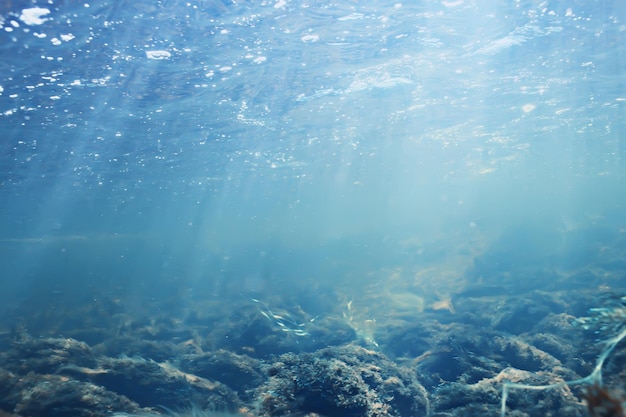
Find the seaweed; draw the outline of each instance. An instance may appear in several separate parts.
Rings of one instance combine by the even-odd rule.
[[[587,405],[587,409],[591,417],[624,417],[624,411],[622,403],[623,399],[607,389],[608,388],[595,384],[589,387],[588,387],[584,395]]]

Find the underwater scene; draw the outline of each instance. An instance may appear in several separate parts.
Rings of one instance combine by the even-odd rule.
[[[161,416],[276,417],[613,417],[626,415],[626,144],[626,3],[622,0],[439,0],[435,1],[369,0],[0,0],[0,417],[150,417]]]

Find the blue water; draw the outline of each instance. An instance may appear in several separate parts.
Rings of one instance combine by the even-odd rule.
[[[324,316],[346,321],[370,345],[390,320],[412,320],[424,311],[436,311],[449,323],[458,311],[446,303],[469,296],[489,297],[559,290],[623,289],[626,140],[626,3],[619,1],[508,1],[372,2],[220,1],[32,1],[7,1],[0,4],[0,303],[2,332],[8,332],[20,321],[34,334],[56,336],[94,325],[75,316],[125,314],[132,319],[168,316],[185,321],[198,318],[205,302],[228,317],[244,307],[257,309],[253,299],[295,316],[293,326]],[[579,305],[567,314],[583,314],[587,306]],[[585,280],[583,270],[596,274]]]

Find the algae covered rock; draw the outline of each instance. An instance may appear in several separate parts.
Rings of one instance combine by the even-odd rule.
[[[399,367],[382,354],[356,346],[343,346],[323,349],[310,354],[296,356],[292,354],[283,355],[266,369],[270,377],[269,382],[259,389],[260,407],[259,414],[265,416],[279,416],[300,413],[314,413],[322,415],[363,416],[424,416],[428,414],[428,403],[426,392],[410,369]]]

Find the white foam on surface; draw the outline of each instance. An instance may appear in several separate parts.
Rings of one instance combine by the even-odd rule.
[[[50,14],[50,10],[46,8],[35,7],[33,8],[23,9],[19,17],[21,21],[28,25],[40,25],[50,19],[42,17]]]
[[[149,51],[146,51],[146,55],[148,59],[159,60],[168,59],[171,57],[171,53],[167,51],[163,50],[153,50]]]

